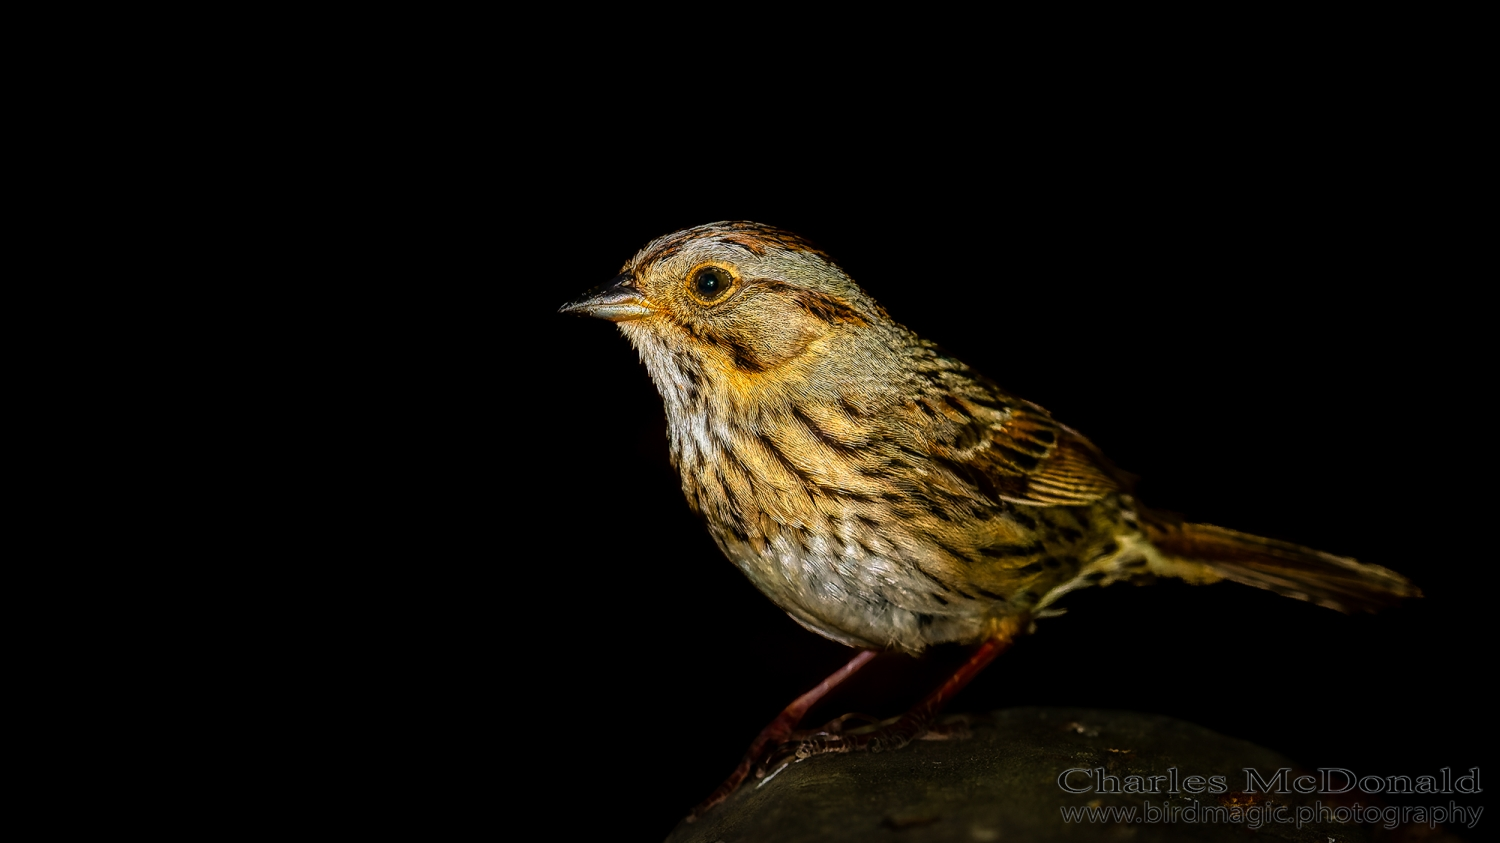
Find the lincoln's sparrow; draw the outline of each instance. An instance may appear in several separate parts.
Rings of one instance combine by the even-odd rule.
[[[899,747],[928,728],[940,705],[1066,593],[1084,586],[1167,575],[1200,584],[1229,579],[1341,610],[1370,609],[1420,593],[1406,579],[1387,569],[1278,541],[1179,520],[1143,508],[1131,494],[1131,482],[1086,439],[898,324],[823,253],[793,234],[751,222],[721,222],[677,232],[644,246],[612,282],[562,309],[615,321],[637,349],[666,403],[671,455],[687,498],[725,554],[769,597],[804,627],[864,651],[844,668],[793,704],[761,734],[734,775],[699,811],[726,797],[768,748],[785,740],[811,703],[867,661],[872,650],[918,651],[946,641],[981,645],[965,667],[904,717],[860,729],[828,728],[787,748],[798,757],[820,752]]]

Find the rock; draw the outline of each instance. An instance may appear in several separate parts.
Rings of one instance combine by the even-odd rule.
[[[697,822],[678,824],[668,843],[760,841],[840,841],[922,843],[941,841],[1226,841],[1369,841],[1366,827],[1329,821],[1295,824],[1297,807],[1348,805],[1340,796],[1246,793],[1246,767],[1268,778],[1284,767],[1299,770],[1294,762],[1269,750],[1170,717],[1087,709],[1017,708],[971,718],[968,738],[919,741],[899,751],[818,756],[788,766],[758,783],[753,780]],[[1120,779],[1120,789],[1156,789],[1156,793],[1069,793],[1058,778],[1072,768],[1067,783],[1077,789],[1091,788],[1098,773]],[[1180,786],[1191,776],[1202,776],[1203,793],[1169,793],[1169,781],[1150,776],[1169,776],[1175,767]],[[1283,806],[1293,822],[1265,822],[1264,814]],[[1223,776],[1223,794],[1210,793],[1209,776]],[[1066,822],[1065,810],[1085,812]],[[1263,820],[1253,831],[1247,817]],[[1106,816],[1111,807],[1125,812]]]

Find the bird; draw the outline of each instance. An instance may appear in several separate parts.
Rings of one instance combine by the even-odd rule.
[[[751,221],[720,221],[676,231],[648,242],[607,282],[562,307],[561,312],[613,321],[636,350],[665,404],[670,455],[689,507],[700,516],[720,550],[758,589],[801,626],[858,651],[847,664],[791,704],[760,733],[728,779],[688,816],[695,819],[733,793],[753,769],[763,776],[773,755],[789,763],[822,753],[897,749],[931,729],[944,704],[1018,637],[1035,631],[1036,620],[1058,614],[1061,597],[1083,587],[1173,578],[1196,584],[1234,581],[1345,612],[1372,611],[1422,594],[1407,578],[1386,568],[1149,509],[1134,494],[1134,477],[1112,464],[1090,440],[892,319],[829,255],[799,234]],[[939,643],[975,646],[967,662],[909,711],[895,718],[851,728],[841,719],[808,734],[794,731],[810,706],[883,651],[918,654]]]

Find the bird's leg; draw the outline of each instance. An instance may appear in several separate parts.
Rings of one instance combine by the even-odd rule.
[[[876,655],[875,651],[865,650],[858,653],[849,662],[792,702],[769,724],[756,737],[740,763],[725,782],[689,814],[688,820],[692,821],[728,797],[748,775],[753,765],[768,748],[784,742],[809,709],[826,694],[866,664]]]
[[[964,665],[904,715],[876,726],[815,735],[795,747],[794,760],[801,760],[814,755],[855,751],[881,751],[903,747],[927,731],[943,706],[964,687],[987,665],[1010,645],[1029,622],[1029,618],[1019,617],[1000,620],[992,636],[978,647]]]

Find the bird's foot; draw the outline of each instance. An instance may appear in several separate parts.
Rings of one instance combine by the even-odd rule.
[[[902,716],[880,720],[861,714],[847,714],[813,730],[803,730],[792,734],[788,740],[772,748],[753,772],[761,786],[792,764],[817,755],[864,751],[877,752],[899,749],[916,740],[956,740],[972,736],[969,719],[960,714],[937,721],[927,712],[914,711]],[[849,722],[858,719],[864,724],[850,728]]]
[[[773,753],[793,736],[795,726],[812,705],[874,657],[875,652],[866,650],[857,654],[844,666],[792,703],[758,735],[744,757],[725,782],[691,812],[685,820],[692,822],[729,797],[754,769],[758,778],[764,775],[765,764],[756,764],[767,757],[768,748]],[[868,717],[864,715],[846,715],[830,723],[841,730],[845,721],[854,717]]]

